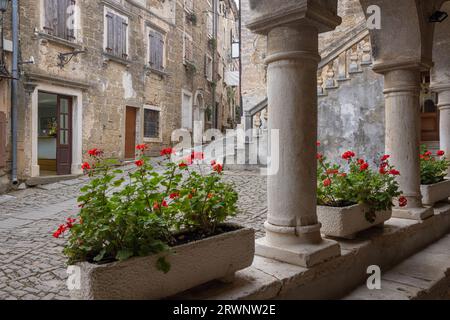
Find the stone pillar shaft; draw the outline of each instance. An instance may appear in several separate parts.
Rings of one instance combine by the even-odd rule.
[[[312,241],[320,242],[320,235],[316,212],[316,172],[317,162],[316,158],[317,150],[316,144],[317,138],[317,95],[313,94],[317,86],[317,70],[320,57],[318,53],[318,31],[313,27],[298,29],[287,27],[279,27],[272,30],[268,36],[268,71],[267,75],[269,107],[269,130],[279,130],[280,138],[279,173],[268,177],[268,218],[269,230],[277,227],[291,228],[294,235],[296,228],[311,232],[315,229]]]
[[[420,95],[420,67],[412,67],[404,69],[394,69],[384,72],[385,82],[386,128],[386,153],[391,155],[391,163],[400,171],[400,175],[397,179],[401,190],[408,201],[406,208],[394,208],[393,213],[394,217],[418,220],[423,220],[433,215],[433,210],[429,208],[424,208],[422,204],[422,197],[420,189],[420,105],[419,97]]]
[[[440,113],[440,147],[445,153],[447,159],[450,159],[450,84],[447,89],[439,92],[439,101],[438,105]],[[450,177],[450,167],[447,174],[448,179]]]
[[[386,153],[391,155],[392,162],[401,175],[397,178],[404,195],[408,200],[408,208],[417,208],[422,206],[420,188],[420,165],[419,161],[420,145],[420,105],[419,101],[420,87],[420,74],[419,70],[395,70],[385,73],[385,80],[386,126]]]

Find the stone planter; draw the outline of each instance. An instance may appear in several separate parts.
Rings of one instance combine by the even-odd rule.
[[[121,262],[116,262],[100,265],[85,262],[78,264],[81,272],[81,289],[71,291],[72,299],[95,300],[115,300],[120,299],[135,300],[159,299],[171,296],[215,279],[232,280],[235,272],[250,266],[253,262],[255,247],[255,235],[254,230],[245,228],[202,240],[174,247],[172,252],[164,254],[171,266],[170,271],[166,274],[156,268],[156,262],[161,255],[134,258]]]
[[[327,236],[351,239],[355,238],[356,234],[361,231],[371,228],[371,227],[383,225],[383,223],[391,218],[392,214],[392,210],[376,212],[376,220],[372,223],[367,220],[365,215],[370,209],[364,205],[352,205],[354,206],[342,207],[335,207],[317,206],[317,212],[319,221],[322,225],[321,232]]]
[[[422,201],[424,205],[431,206],[438,202],[447,200],[450,196],[450,180],[444,180],[442,182],[430,185],[421,185]]]

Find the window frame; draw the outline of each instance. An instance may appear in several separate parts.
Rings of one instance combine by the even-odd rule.
[[[129,50],[129,46],[130,36],[129,38],[130,30],[130,21],[129,17],[123,14],[112,8],[105,5],[104,7],[103,20],[104,24],[103,33],[103,50],[104,54],[123,60],[127,60],[127,62],[130,58]],[[127,57],[119,56],[113,53],[109,52],[108,52],[107,48],[108,44],[108,24],[107,15],[108,13],[119,16],[120,17],[125,20],[127,25],[126,32],[125,53]]]
[[[183,64],[187,65],[187,62],[192,63],[193,63],[194,55],[194,47],[193,38],[188,32],[184,31],[183,34]],[[187,60],[186,57],[186,37],[190,40],[192,50],[191,52],[192,58],[191,60]]]
[[[162,108],[158,106],[145,104],[143,107],[142,112],[142,133],[143,141],[146,142],[162,142]],[[145,110],[157,111],[159,114],[158,133],[158,137],[145,137]]]
[[[44,35],[72,43],[77,43],[81,37],[80,32],[81,34],[81,23],[80,19],[81,15],[81,9],[79,5],[80,0],[75,0],[74,11],[74,26],[73,39],[67,39],[58,35],[50,33],[46,30],[46,11],[45,0],[40,0],[39,4],[40,18],[40,33]]]

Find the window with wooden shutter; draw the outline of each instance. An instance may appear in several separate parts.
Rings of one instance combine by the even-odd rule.
[[[186,33],[184,33],[184,61],[192,62],[193,60],[193,42],[191,37]]]
[[[44,15],[45,19],[44,24],[44,31],[47,33],[60,38],[71,41],[75,40],[75,10],[76,0],[44,0]]]
[[[151,68],[162,71],[164,68],[164,57],[165,47],[164,49],[165,44],[164,35],[160,32],[153,30],[149,30],[149,64]]]
[[[128,19],[108,10],[105,15],[106,23],[105,37],[106,39],[105,43],[105,48],[106,52],[110,54],[118,57],[124,59],[128,59],[128,50],[127,46],[128,36]]]
[[[213,72],[213,68],[212,57],[208,55],[205,55],[205,76],[208,81],[212,82]]]

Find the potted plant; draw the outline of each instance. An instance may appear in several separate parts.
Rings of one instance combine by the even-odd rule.
[[[203,175],[192,169],[191,165],[203,159],[203,153],[194,153],[180,162],[167,161],[163,164],[164,172],[158,173],[144,154],[147,146],[138,145],[139,156],[135,163],[137,169],[125,175],[121,170],[114,167],[114,161],[103,160],[101,151],[95,149],[88,151],[93,161],[82,166],[89,174],[92,181],[81,190],[82,194],[79,198],[80,212],[76,218],[71,218],[53,234],[57,238],[68,232],[68,241],[64,251],[69,263],[78,268],[81,278],[79,287],[72,291],[73,297],[79,299],[158,299],[170,296],[215,279],[231,280],[235,272],[252,265],[254,253],[254,230],[226,223],[226,219],[237,212],[237,195],[232,185],[222,181],[222,165],[213,163],[211,172]],[[175,151],[169,148],[160,153],[169,160]]]
[[[362,159],[357,159],[354,152],[348,151],[341,156],[346,162],[345,168],[341,165],[329,163],[322,154],[318,154],[318,218],[322,225],[321,231],[328,236],[353,239],[357,233],[375,226],[380,226],[392,216],[393,199],[401,195],[395,177],[400,174],[389,162],[389,155],[382,156],[377,172],[370,170],[369,163]],[[400,206],[406,206],[406,198],[400,197],[399,202]]]
[[[438,151],[436,155],[427,150],[425,146],[422,146],[420,158],[421,178],[421,185],[422,201],[424,205],[433,206],[436,202],[445,201],[450,197],[450,180],[444,178],[450,165],[450,161],[446,159],[444,151]]]

